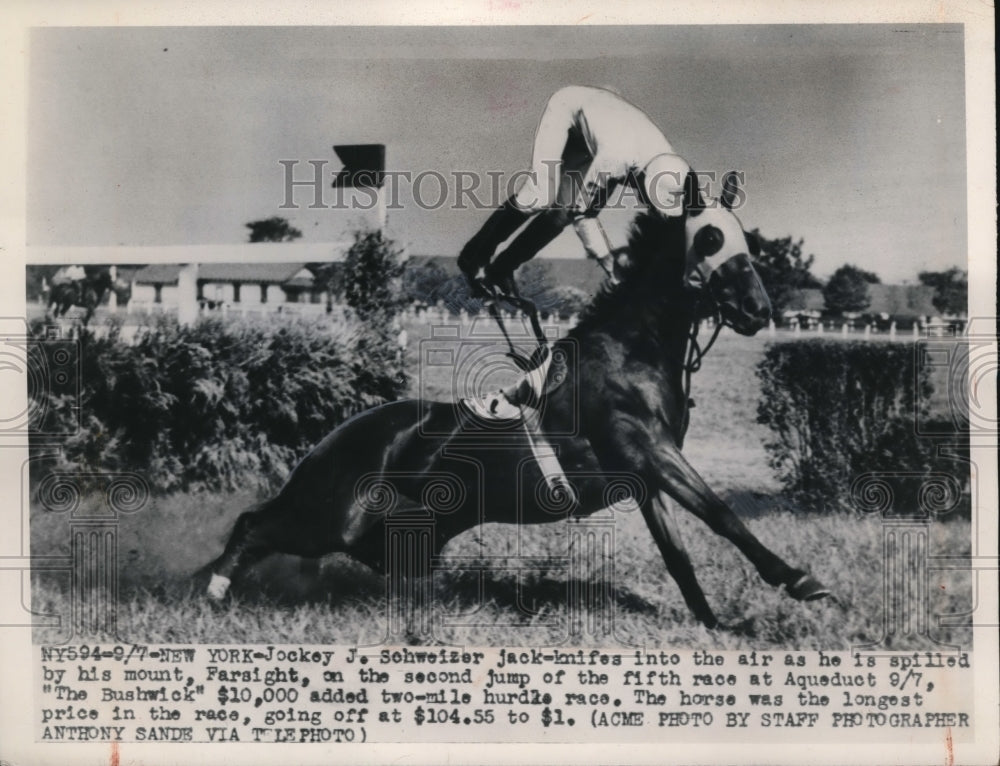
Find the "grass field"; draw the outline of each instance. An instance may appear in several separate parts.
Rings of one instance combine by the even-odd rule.
[[[678,512],[682,533],[707,598],[726,628],[709,632],[694,620],[669,576],[639,513],[618,513],[613,517],[614,555],[588,563],[573,581],[562,566],[578,530],[572,522],[524,529],[492,524],[463,534],[444,549],[445,566],[436,571],[429,585],[434,640],[470,645],[621,644],[654,647],[844,649],[881,640],[883,633],[883,525],[877,520],[840,512],[805,513],[780,501],[762,444],[768,432],[754,421],[759,392],[753,369],[768,339],[746,339],[724,334],[693,381],[696,404],[684,452],[707,480],[736,509],[757,536],[791,564],[808,568],[837,595],[835,600],[801,604],[765,584],[735,548],[684,512]],[[275,556],[258,566],[224,606],[214,607],[192,590],[191,573],[218,555],[237,515],[258,498],[249,493],[154,496],[143,510],[122,519],[118,533],[120,576],[118,628],[120,638],[138,642],[258,642],[373,643],[386,639],[388,609],[384,579],[342,555],[328,557],[312,568],[293,557]],[[972,610],[972,584],[965,571],[929,571],[927,608],[932,615],[965,614]],[[30,522],[33,554],[68,554],[67,520],[35,509]],[[32,610],[40,614],[69,615],[69,575],[35,574]],[[970,553],[970,523],[959,519],[930,524],[928,550],[932,556],[961,556]],[[939,627],[933,618],[926,634],[896,634],[889,644],[898,649],[935,648],[934,641],[970,646],[970,628]],[[436,370],[437,379],[414,380],[413,389],[445,395],[452,387],[446,370]],[[35,640],[47,642],[66,639],[68,627],[36,628]],[[551,561],[550,565],[518,570],[516,551]],[[408,353],[411,370],[418,370],[419,345],[415,327]],[[601,596],[581,604],[571,596],[586,585]]]

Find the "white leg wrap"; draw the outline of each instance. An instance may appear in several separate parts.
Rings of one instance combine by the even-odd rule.
[[[225,595],[231,583],[229,578],[213,573],[207,588],[207,592],[210,597],[216,600],[221,600]]]

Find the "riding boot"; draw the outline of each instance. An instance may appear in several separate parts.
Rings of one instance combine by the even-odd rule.
[[[488,264],[498,246],[512,235],[533,213],[517,207],[512,196],[503,205],[493,212],[478,232],[464,246],[458,258],[458,266],[470,279],[482,268]]]
[[[486,268],[487,279],[494,284],[502,286],[511,281],[514,270],[529,260],[559,235],[569,223],[569,217],[561,210],[549,210],[541,213],[524,229],[506,249],[499,254]]]

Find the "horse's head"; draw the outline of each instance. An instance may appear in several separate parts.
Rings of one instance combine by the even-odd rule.
[[[737,173],[728,173],[723,180],[723,193],[719,200],[706,199],[700,192],[695,174],[689,172],[685,184],[684,244],[685,248],[684,281],[685,288],[709,299],[724,321],[740,334],[750,336],[766,326],[771,315],[771,304],[762,283],[751,262],[751,254],[759,254],[759,246],[754,238],[748,236],[732,210],[739,193]]]
[[[113,281],[111,276],[110,271],[107,267],[94,267],[87,270],[86,275],[82,281],[85,286],[101,293],[112,288]]]
[[[109,291],[113,291],[117,297],[119,301],[127,301],[130,296],[131,290],[130,283],[120,278],[112,278],[110,267],[98,267],[89,271],[83,281],[83,286],[94,291],[99,300]]]

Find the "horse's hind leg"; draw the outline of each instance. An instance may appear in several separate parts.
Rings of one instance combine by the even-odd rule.
[[[206,593],[214,600],[220,600],[225,596],[233,579],[247,567],[259,561],[269,554],[276,551],[271,525],[272,500],[254,510],[244,512],[237,520],[222,555],[208,566],[211,576]]]
[[[686,603],[699,621],[710,628],[717,626],[718,621],[711,609],[698,582],[692,565],[681,539],[680,532],[666,497],[658,496],[645,502],[641,509],[644,517],[665,562],[669,573],[677,583]]]

